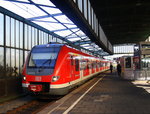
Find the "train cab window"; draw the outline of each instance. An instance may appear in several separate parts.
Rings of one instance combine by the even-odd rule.
[[[41,47],[37,47],[39,48],[33,48],[30,54],[29,61],[27,66],[29,67],[33,67],[31,68],[36,67],[34,68],[38,67],[40,67],[44,68],[42,67],[54,68],[56,61],[60,48],[61,47],[51,47],[47,48]]]
[[[79,60],[77,59],[75,59],[75,67],[76,71],[79,71]]]

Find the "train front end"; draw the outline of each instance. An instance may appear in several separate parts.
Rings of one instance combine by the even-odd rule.
[[[62,44],[48,44],[44,45],[38,45],[33,47],[28,57],[24,66],[23,72],[22,74],[23,76],[22,85],[25,91],[28,91],[33,94],[49,94],[50,90],[50,83],[56,81],[60,77],[55,76],[54,74],[54,70],[58,55],[60,50],[62,46]]]

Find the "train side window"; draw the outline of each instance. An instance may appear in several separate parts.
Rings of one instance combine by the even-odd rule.
[[[79,60],[77,59],[75,59],[75,67],[76,71],[79,71]]]
[[[95,67],[96,69],[96,62],[94,61],[92,65],[94,69]]]
[[[74,65],[73,56],[70,56],[71,60],[71,65]]]
[[[89,60],[87,60],[87,68],[85,69],[89,69]]]

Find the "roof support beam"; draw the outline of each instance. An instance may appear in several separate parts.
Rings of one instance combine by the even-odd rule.
[[[62,31],[66,31],[72,29],[70,30],[77,29],[77,27],[72,27],[74,28],[64,29],[60,29],[50,31],[52,32],[57,32]]]
[[[57,25],[58,22],[49,21],[37,20],[32,20],[36,22],[41,22],[52,23],[56,23]],[[65,24],[69,25],[73,25],[75,24],[69,23],[62,23]]]
[[[88,44],[93,43],[89,40],[87,41],[79,41],[74,43],[74,45],[79,45]]]
[[[41,16],[30,18],[27,19],[30,20],[32,21],[38,19],[49,18],[50,17],[64,15],[61,13],[56,13],[58,14],[54,14]]]

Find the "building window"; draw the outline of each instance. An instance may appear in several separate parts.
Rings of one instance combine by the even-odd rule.
[[[6,26],[5,24],[6,28],[6,46],[10,46],[11,41],[10,36],[11,32],[10,34],[11,28],[10,24],[11,26],[10,22],[11,23],[10,21],[10,17],[6,16]]]
[[[0,13],[0,45],[4,45],[4,18],[3,14]]]
[[[84,15],[87,20],[87,12],[88,14],[87,10],[88,12],[87,7],[87,0],[84,0]]]
[[[88,1],[88,21],[91,26],[91,5],[89,1],[89,0]]]
[[[93,25],[94,21],[93,18],[94,20],[93,16],[94,18],[93,8],[91,8],[91,25],[93,30],[94,28],[94,23]]]
[[[11,76],[15,76],[15,69],[16,71],[15,67],[16,67],[15,63],[16,59],[15,57],[16,53],[15,55],[15,49],[11,49],[11,70],[12,68],[11,73],[12,73]]]
[[[23,23],[21,21],[20,24],[19,34],[20,40],[20,48],[23,49]]]
[[[19,61],[20,64],[19,68],[20,70],[20,74],[21,74],[23,67],[23,51],[21,50],[20,49],[19,56],[20,60],[19,58],[20,62]]]
[[[31,26],[28,26],[28,49],[30,50],[32,46],[31,47],[32,43],[32,38],[31,35],[32,37],[31,33],[32,35]]]
[[[20,41],[20,37],[19,36],[20,32],[19,27],[20,29],[19,25],[20,27],[19,22],[20,21],[16,20],[15,27],[15,44],[18,49],[19,47]]]
[[[11,47],[15,47],[15,21],[12,17],[11,20]]]
[[[24,41],[25,49],[28,49],[28,28],[26,24],[25,23],[24,32],[25,38],[24,36],[25,40],[24,38],[25,43]]]
[[[6,76],[10,76],[11,74],[12,69],[11,66],[11,49],[10,48],[6,48],[6,61],[7,59],[6,64]]]
[[[78,2],[78,7],[82,13],[82,8],[83,4],[82,6],[82,0],[78,0],[77,4]]]
[[[1,79],[4,75],[4,48],[2,47],[0,47],[0,77]]]
[[[16,53],[16,65],[14,70],[15,76],[19,76],[20,68],[19,70],[20,64],[19,51],[17,48]]]

